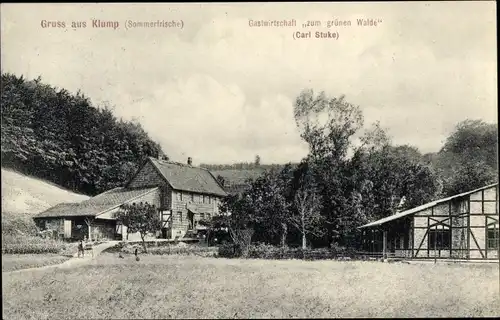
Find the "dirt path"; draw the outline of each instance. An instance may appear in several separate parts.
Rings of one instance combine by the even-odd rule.
[[[44,270],[59,268],[70,268],[79,266],[87,264],[100,254],[103,251],[107,249],[116,245],[119,241],[110,241],[98,245],[93,248],[94,253],[93,258],[91,253],[87,251],[83,258],[78,258],[76,253],[74,257],[60,264],[46,266],[33,268],[23,269],[5,272],[2,272],[2,275],[5,275],[17,273],[30,272]]]

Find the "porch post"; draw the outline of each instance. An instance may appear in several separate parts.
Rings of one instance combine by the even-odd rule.
[[[387,248],[386,250],[387,244],[387,231],[385,230],[383,230],[383,260],[387,259],[386,258],[386,252]]]
[[[369,242],[370,255],[372,258],[372,254],[374,253],[374,238],[373,229],[370,229],[370,244]]]
[[[437,237],[439,233],[438,232],[438,226],[436,226],[436,230],[434,240],[434,263],[437,263],[436,246],[437,248]]]

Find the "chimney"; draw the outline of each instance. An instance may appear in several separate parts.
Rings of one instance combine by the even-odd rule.
[[[192,158],[190,157],[188,157],[187,164],[191,166],[192,164]]]

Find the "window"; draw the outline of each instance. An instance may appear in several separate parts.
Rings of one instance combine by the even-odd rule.
[[[488,229],[487,238],[487,249],[497,249],[499,248],[500,236],[499,238],[500,230],[500,229],[493,227],[495,228],[490,228]]]
[[[179,193],[180,201],[183,201],[183,194],[181,190]]]
[[[211,196],[208,196],[208,203],[211,204]]]
[[[428,248],[431,250],[443,250],[450,249],[451,238],[451,234],[449,229],[431,229],[433,230],[429,230],[429,235]]]
[[[180,223],[182,223],[183,219],[182,211],[180,211],[178,212],[179,218]]]
[[[194,193],[191,193],[191,201],[195,202],[194,201]]]
[[[205,203],[205,195],[201,196],[204,197],[202,199],[202,203]]]

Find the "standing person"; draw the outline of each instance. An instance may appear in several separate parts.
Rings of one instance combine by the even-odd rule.
[[[84,249],[83,240],[80,240],[80,242],[78,246],[78,256],[79,258],[81,253],[82,257],[84,257]]]

